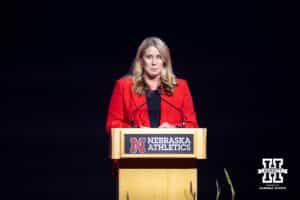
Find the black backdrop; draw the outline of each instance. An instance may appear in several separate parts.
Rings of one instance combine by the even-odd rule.
[[[14,16],[7,24],[14,32],[2,47],[1,80],[3,86],[1,102],[3,127],[1,145],[5,189],[1,195],[15,199],[20,196],[30,199],[112,199],[111,163],[107,156],[107,140],[104,129],[109,101],[114,81],[127,72],[140,42],[147,36],[159,36],[170,46],[174,70],[177,76],[188,80],[193,97],[200,126],[208,128],[208,161],[199,161],[200,175],[200,196],[204,199],[213,199],[216,193],[215,184],[216,177],[222,182],[222,170],[225,166],[230,174],[239,199],[285,199],[288,191],[260,191],[261,175],[257,175],[257,169],[262,167],[261,159],[267,157],[284,157],[284,167],[288,166],[287,133],[289,113],[288,107],[288,68],[282,35],[280,18],[275,15],[274,5],[252,1],[232,2],[217,1],[192,5],[168,3],[150,2],[132,4],[122,3],[103,4],[97,1],[80,1],[55,1],[17,2]],[[288,176],[284,176],[286,184]]]

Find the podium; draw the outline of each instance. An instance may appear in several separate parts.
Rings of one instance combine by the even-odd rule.
[[[206,159],[206,151],[207,129],[203,128],[113,128],[111,132],[111,159],[115,159],[119,160],[118,177],[118,199],[121,200],[164,200],[168,199],[173,200],[189,200],[197,199],[198,178],[197,159]]]

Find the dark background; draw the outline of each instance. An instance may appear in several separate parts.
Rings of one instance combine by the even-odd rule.
[[[1,199],[14,199],[22,197],[28,199],[112,199],[112,190],[111,163],[108,157],[108,146],[104,128],[109,101],[114,81],[127,72],[134,57],[138,46],[146,36],[159,36],[170,46],[174,70],[178,77],[187,79],[192,93],[200,126],[208,128],[208,160],[199,161],[199,190],[201,199],[214,199],[216,194],[215,183],[216,178],[222,182],[222,170],[225,166],[230,173],[237,195],[237,199],[287,199],[287,191],[260,191],[261,175],[257,175],[257,169],[262,167],[261,158],[276,157],[284,158],[284,167],[288,168],[287,134],[289,117],[288,70],[286,47],[282,31],[283,19],[275,14],[280,5],[250,1],[235,2],[213,1],[193,5],[156,2],[152,1],[132,4],[120,3],[103,4],[98,1],[41,1],[31,2],[17,2],[12,18],[7,19],[5,24],[12,33],[8,33],[1,46],[1,83],[4,87],[1,92],[2,131],[1,150],[3,180],[4,186]],[[285,175],[285,184],[287,187],[287,176]]]

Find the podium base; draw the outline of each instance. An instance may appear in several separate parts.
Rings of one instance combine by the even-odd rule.
[[[169,200],[193,200],[197,199],[197,168],[183,169],[124,169],[120,168],[119,171],[119,200]]]

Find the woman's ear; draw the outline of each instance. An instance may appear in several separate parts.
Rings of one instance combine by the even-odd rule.
[[[142,72],[143,70],[143,68],[145,64],[144,61],[143,57],[141,57],[141,59],[139,61],[141,68]]]

